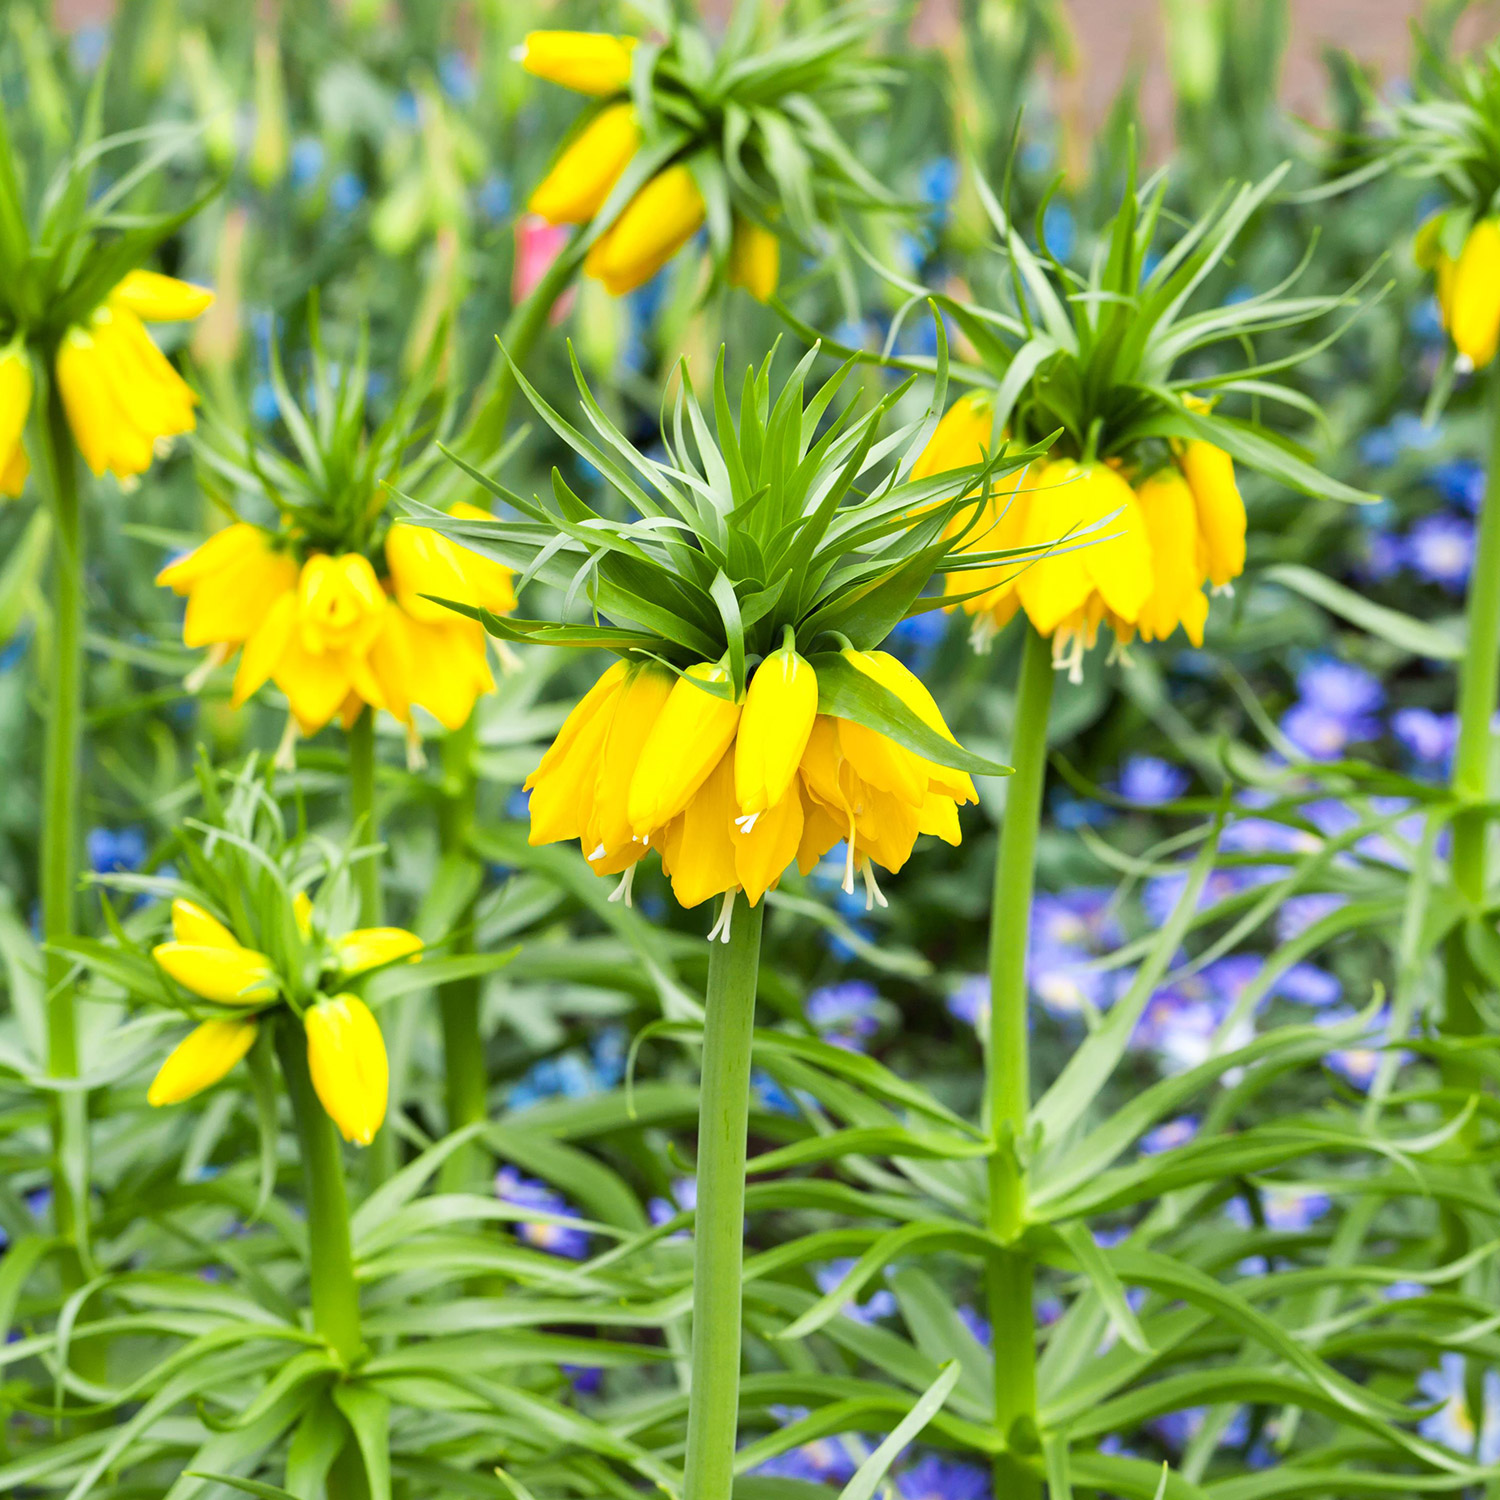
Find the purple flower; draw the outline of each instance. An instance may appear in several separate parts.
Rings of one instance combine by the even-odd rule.
[[[1303,701],[1329,714],[1346,718],[1357,718],[1377,712],[1384,704],[1385,692],[1378,679],[1362,667],[1323,655],[1312,660],[1298,672],[1296,679],[1297,690]]]
[[[1459,723],[1457,714],[1441,714],[1421,707],[1404,707],[1392,714],[1390,724],[1394,736],[1413,758],[1425,766],[1441,769],[1445,774],[1450,767],[1457,741]]]
[[[992,1493],[990,1475],[985,1469],[977,1465],[925,1454],[921,1459],[897,1477],[896,1488],[901,1500],[988,1500]]]
[[[1116,787],[1119,796],[1128,802],[1143,806],[1154,806],[1174,801],[1185,792],[1190,782],[1189,774],[1178,766],[1159,757],[1144,755],[1133,755],[1126,760],[1121,768]]]
[[[1422,1372],[1418,1378],[1418,1388],[1428,1403],[1441,1403],[1438,1409],[1419,1423],[1419,1430],[1423,1436],[1489,1466],[1500,1460],[1500,1371],[1484,1369],[1481,1383],[1484,1408],[1477,1420],[1470,1409],[1467,1373],[1463,1356],[1455,1352],[1446,1352],[1441,1356],[1439,1369]]]
[[[1326,762],[1341,759],[1351,743],[1374,740],[1379,734],[1378,720],[1367,716],[1345,716],[1333,713],[1306,702],[1298,702],[1292,706],[1282,718],[1280,729],[1292,746],[1309,760]]]
[[[825,1437],[771,1458],[755,1468],[754,1473],[769,1477],[799,1480],[820,1484],[833,1483],[842,1485],[851,1479],[859,1464],[847,1445],[849,1441]],[[789,1414],[788,1420],[796,1419]]]
[[[751,1075],[752,1093],[757,1103],[768,1112],[796,1117],[799,1111],[796,1101],[773,1076],[763,1071],[758,1070]]]
[[[1049,1013],[1059,1017],[1071,1017],[1087,1011],[1107,1008],[1116,997],[1117,974],[1092,968],[1090,954],[1065,947],[1035,949],[1028,957],[1028,979],[1031,990]]]
[[[975,1309],[966,1305],[960,1305],[957,1309],[958,1317],[974,1338],[983,1348],[990,1348],[992,1332],[990,1322]]]
[[[1274,991],[1284,998],[1297,1003],[1318,1007],[1334,1004],[1342,997],[1342,985],[1336,976],[1310,963],[1297,963],[1287,969],[1275,982]]]
[[[1330,1051],[1324,1059],[1327,1065],[1353,1087],[1363,1092],[1369,1089],[1387,1052],[1384,1045],[1389,1039],[1390,1016],[1388,1008],[1383,1008],[1367,1036],[1348,1046]],[[1344,1025],[1356,1018],[1354,1012],[1340,1008],[1320,1012],[1319,1025],[1331,1026]],[[1400,1063],[1404,1063],[1410,1055],[1402,1050],[1397,1055]]]
[[[1149,921],[1156,927],[1164,925],[1181,899],[1188,883],[1188,876],[1185,869],[1181,874],[1157,876],[1148,881],[1142,891],[1142,907]],[[1204,911],[1237,894],[1250,886],[1261,883],[1261,871],[1219,869],[1210,872],[1199,895],[1197,910]]]
[[[898,1309],[896,1298],[889,1289],[881,1288],[873,1292],[863,1304],[850,1300],[841,1309],[844,1315],[856,1323],[869,1324],[894,1315]],[[836,1260],[814,1270],[814,1280],[820,1292],[826,1295],[835,1289],[856,1263],[851,1257]]]
[[[970,975],[962,979],[947,998],[947,1008],[955,1018],[979,1030],[986,1029],[988,1025],[990,991],[988,978],[984,975]]]
[[[1406,539],[1405,553],[1408,566],[1420,577],[1455,593],[1462,592],[1472,569],[1476,530],[1472,522],[1452,515],[1437,514],[1423,517],[1414,523]]]
[[[879,1029],[880,997],[874,986],[864,980],[851,980],[823,987],[813,992],[806,1004],[807,1019],[825,1041],[852,1051],[865,1051],[865,1045]]]
[[[1120,929],[1114,911],[1112,890],[1101,887],[1085,887],[1058,894],[1041,892],[1034,898],[1030,922],[1030,937],[1033,947],[1053,945],[1092,945],[1099,949],[1114,947],[1120,941]]]
[[[683,1211],[693,1210],[696,1206],[696,1178],[685,1178],[676,1179],[671,1185],[670,1198],[652,1197],[648,1202],[648,1215],[653,1226],[659,1227],[669,1222]],[[687,1240],[689,1236],[685,1229],[676,1232],[666,1238],[673,1241]]]
[[[1142,1155],[1154,1155],[1186,1145],[1196,1137],[1199,1127],[1197,1117],[1184,1116],[1177,1119],[1165,1122],[1142,1136],[1139,1143],[1139,1149]]]
[[[1326,1214],[1332,1203],[1327,1194],[1313,1190],[1303,1190],[1288,1186],[1274,1185],[1261,1191],[1261,1209],[1267,1227],[1280,1232],[1295,1233],[1304,1231]],[[1245,1229],[1252,1227],[1253,1219],[1244,1199],[1236,1197],[1228,1201],[1224,1211],[1234,1223]]]
[[[1483,466],[1472,459],[1456,458],[1437,465],[1429,472],[1428,479],[1445,501],[1477,514],[1484,498],[1486,487],[1486,476]]]
[[[1371,525],[1364,530],[1359,543],[1360,554],[1354,568],[1356,575],[1371,582],[1383,582],[1395,576],[1401,569],[1403,558],[1402,540],[1384,526]]]
[[[495,1194],[503,1202],[557,1216],[571,1216],[573,1212],[563,1196],[541,1182],[523,1177],[513,1166],[501,1166],[495,1177]],[[581,1259],[588,1254],[589,1238],[585,1230],[566,1224],[521,1221],[516,1224],[516,1233],[523,1242],[543,1251],[571,1259]]]
[[[1286,943],[1292,941],[1318,922],[1345,906],[1348,899],[1345,895],[1324,892],[1290,896],[1282,905],[1277,915],[1275,933],[1278,943]]]
[[[604,1372],[602,1368],[563,1363],[559,1366],[563,1373],[568,1376],[574,1393],[583,1396],[597,1395],[602,1389]]]

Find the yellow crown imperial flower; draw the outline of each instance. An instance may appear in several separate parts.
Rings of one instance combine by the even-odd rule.
[[[321,1104],[346,1141],[369,1146],[385,1117],[389,1082],[388,1058],[379,1025],[365,1003],[352,995],[344,994],[313,1004],[306,1013],[307,1059],[311,1080]]]
[[[622,659],[612,664],[569,714],[535,770],[522,786],[529,793],[530,841],[532,845],[583,838],[591,816],[600,758],[612,719],[614,704],[631,669]]]
[[[554,224],[580,224],[588,222],[601,208],[630,161],[640,147],[642,135],[634,107],[626,101],[606,106],[564,149],[528,200],[528,210]]]
[[[585,826],[585,854],[597,874],[613,874],[626,868],[646,853],[647,839],[635,835],[630,814],[630,793],[635,774],[651,731],[674,689],[676,678],[667,668],[650,661],[634,670],[624,681],[614,705],[598,762],[591,807]]]
[[[730,285],[740,287],[761,302],[768,302],[777,289],[780,264],[780,241],[770,229],[742,216],[735,216],[728,263],[728,278]]]
[[[258,1027],[254,1019],[222,1019],[203,1022],[182,1039],[164,1061],[148,1090],[148,1102],[154,1107],[182,1102],[217,1083],[247,1054],[256,1039]]]
[[[740,706],[731,699],[718,697],[693,684],[701,682],[724,686],[730,681],[726,665],[697,663],[676,680],[646,739],[630,782],[626,813],[633,833],[638,838],[665,824],[683,810],[723,757],[740,723]]]
[[[743,816],[751,819],[783,801],[791,787],[817,712],[818,688],[816,674],[811,666],[788,645],[767,658],[751,679],[739,725],[734,764],[736,802]]]
[[[241,645],[254,634],[277,599],[295,589],[300,571],[289,552],[277,546],[274,535],[248,523],[235,523],[214,534],[193,551],[167,565],[156,576],[155,582],[188,599],[183,631],[184,645],[192,647]]]
[[[1482,218],[1471,229],[1456,260],[1451,260],[1438,249],[1436,262],[1438,299],[1443,321],[1461,356],[1476,370],[1493,362],[1500,339],[1500,219]]]
[[[920,479],[974,465],[989,455],[994,423],[994,397],[990,391],[974,390],[959,397],[945,412],[912,469],[912,479]]]
[[[145,472],[154,457],[156,442],[194,430],[197,397],[153,343],[142,321],[180,321],[196,318],[213,302],[212,292],[171,278],[139,270],[128,273],[84,323],[75,324],[63,334],[56,356],[56,378],[68,421],[86,463],[96,476],[108,471],[123,479]]]
[[[33,375],[23,342],[17,337],[0,352],[0,496],[14,498],[20,495],[29,472],[29,464],[22,441],[33,392]]]
[[[629,84],[632,57],[636,42],[634,38],[603,33],[556,30],[539,30],[527,33],[517,52],[517,59],[528,73],[578,92],[602,96],[623,91]]]
[[[1233,579],[1243,572],[1246,554],[1247,515],[1236,482],[1232,458],[1222,449],[1207,441],[1195,440],[1184,443],[1178,460],[1191,493],[1195,511],[1196,528],[1201,541],[1204,573],[1215,590],[1230,588]]]
[[[1165,640],[1180,625],[1194,646],[1201,646],[1209,604],[1203,587],[1206,579],[1205,545],[1200,534],[1193,493],[1181,472],[1168,466],[1140,483],[1136,491],[1152,551],[1154,586],[1139,615],[1137,623],[1143,641]]]
[[[153,947],[152,956],[164,971],[197,996],[220,1004],[257,1005],[277,994],[278,979],[269,959],[262,953],[243,947],[222,923],[194,903],[179,899],[172,903],[173,940]]]
[[[688,165],[677,163],[657,174],[646,183],[589,251],[584,263],[584,272],[602,281],[611,294],[621,296],[649,281],[704,223],[707,205]]]
[[[339,972],[346,977],[402,959],[414,961],[424,946],[422,939],[415,934],[395,927],[378,927],[353,930],[336,939],[333,946]]]

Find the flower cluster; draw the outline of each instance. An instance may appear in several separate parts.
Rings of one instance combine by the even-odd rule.
[[[743,704],[732,699],[726,665],[703,662],[677,674],[657,662],[616,662],[573,710],[528,782],[532,844],[577,838],[596,875],[624,874],[620,892],[628,901],[636,865],[656,847],[677,899],[685,907],[741,890],[753,906],[794,861],[804,875],[841,839],[847,843],[844,889],[852,890],[855,870],[863,873],[868,903],[883,903],[871,864],[895,873],[906,863],[919,833],[932,833],[955,845],[960,839],[957,805],[977,800],[970,775],[938,765],[864,724],[818,711],[819,693],[815,668],[788,644],[763,660],[750,677]],[[894,656],[850,649],[841,654],[855,669],[892,693],[927,726],[951,742],[952,736],[928,690]],[[729,904],[721,925],[727,941]]]
[[[269,956],[242,944],[228,926],[196,903],[180,898],[171,905],[172,939],[155,946],[152,956],[163,971],[196,998],[218,1008],[180,1041],[164,1062],[147,1092],[153,1107],[182,1102],[218,1082],[250,1051],[268,1014],[283,1010],[287,988]],[[319,1100],[346,1140],[368,1146],[385,1118],[389,1063],[379,1025],[363,1000],[340,989],[352,977],[398,961],[414,959],[423,946],[415,934],[389,927],[352,930],[326,944],[320,976],[335,993],[321,994],[302,1010],[309,1072]],[[298,932],[306,943],[316,939],[311,904],[303,893],[293,904]]]
[[[1060,456],[1019,471],[985,497],[980,521],[966,529],[959,550],[975,552],[1059,544],[1056,551],[1025,563],[1011,562],[946,576],[946,588],[975,619],[975,639],[982,645],[1023,609],[1037,632],[1052,639],[1054,662],[1080,681],[1083,654],[1094,645],[1101,624],[1108,624],[1122,649],[1138,635],[1145,641],[1165,640],[1180,626],[1194,645],[1201,645],[1208,611],[1207,589],[1228,590],[1245,565],[1246,515],[1229,454],[1210,442],[1192,438],[1172,444],[1165,462],[1127,466],[1118,460],[1083,462]],[[983,460],[991,446],[995,414],[993,393],[974,390],[951,405],[915,467],[917,476],[954,470]]]
[[[1418,231],[1414,252],[1418,265],[1434,272],[1442,322],[1466,367],[1479,370],[1492,362],[1500,345],[1500,219],[1485,216],[1462,233],[1461,243],[1455,254],[1449,250],[1449,217],[1445,212],[1432,215]]]
[[[184,628],[185,645],[210,648],[211,666],[242,652],[232,688],[235,706],[244,703],[269,679],[286,695],[295,727],[310,736],[339,714],[347,728],[366,706],[388,712],[414,732],[412,706],[423,706],[450,730],[466,722],[479,695],[494,688],[482,625],[433,601],[442,597],[500,615],[515,607],[510,570],[424,527],[398,522],[388,528],[380,554],[381,572],[363,552],[338,555],[298,548],[296,535],[238,522],[213,535],[197,549],[163,568],[156,581],[188,599]],[[450,515],[484,519],[487,513],[462,503]]]

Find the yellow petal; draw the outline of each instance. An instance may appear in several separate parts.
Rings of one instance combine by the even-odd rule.
[[[21,495],[30,472],[30,463],[23,446],[19,444],[12,451],[10,456],[0,468],[0,495],[13,499]]]
[[[529,842],[534,845],[583,837],[592,813],[598,767],[613,714],[614,703],[629,669],[622,659],[609,667],[566,719],[553,742],[523,787],[531,793]]]
[[[730,676],[724,664],[697,663],[675,681],[641,749],[629,788],[628,816],[631,832],[639,838],[664,825],[682,811],[729,748],[740,720],[740,706],[732,700],[718,697],[694,685],[698,682],[726,686]]]
[[[559,30],[536,30],[524,37],[519,59],[523,68],[533,75],[581,93],[604,95],[623,91],[629,84],[632,54],[636,44],[636,38],[600,33]]]
[[[22,342],[17,337],[0,352],[0,459],[8,464],[19,450],[32,399],[33,381],[31,366]]]
[[[303,565],[300,578],[298,624],[303,648],[312,653],[340,650],[365,651],[378,633],[387,599],[367,558],[355,552],[334,556],[320,553],[310,556]]]
[[[1144,641],[1167,639],[1180,624],[1190,626],[1198,611],[1192,600],[1201,599],[1204,576],[1199,560],[1204,549],[1199,538],[1198,517],[1192,491],[1178,470],[1168,466],[1148,478],[1138,487],[1137,495],[1151,545],[1154,581],[1152,594],[1142,607],[1137,622]]]
[[[733,757],[726,752],[672,826],[663,849],[663,866],[669,873],[674,895],[681,906],[691,908],[711,897],[738,887],[734,837]]]
[[[510,568],[463,542],[455,541],[454,545],[473,594],[473,601],[494,614],[504,614],[514,609],[517,602],[514,587],[514,573]],[[449,514],[457,518],[486,521],[495,519],[491,513],[475,505],[459,502],[449,507]]]
[[[976,389],[967,393],[953,403],[940,421],[911,471],[911,478],[915,480],[982,462],[987,456],[992,442],[994,419],[993,394]]]
[[[98,476],[115,466],[120,448],[137,458],[139,434],[134,434],[117,407],[91,335],[76,326],[65,333],[56,356],[55,373],[67,418],[80,452],[92,473]],[[147,455],[138,472],[149,464],[149,443]]]
[[[312,930],[313,903],[306,891],[298,891],[293,898],[293,910],[294,918],[299,934],[305,941],[311,938]]]
[[[450,615],[447,623],[433,624],[411,621],[408,627],[413,657],[411,700],[429,710],[448,731],[456,730],[468,721],[478,697],[493,690],[496,684],[490,670],[483,628],[477,622]]]
[[[804,782],[799,778],[798,787],[802,802],[803,826],[796,856],[799,870],[804,876],[810,873],[824,856],[838,843],[850,835],[846,820],[837,815],[821,800],[808,791]]]
[[[297,598],[294,592],[288,591],[275,601],[247,641],[234,680],[231,702],[234,707],[240,707],[272,676],[291,645],[297,618]]]
[[[366,1005],[356,997],[345,994],[317,1003],[305,1015],[309,1071],[318,1098],[346,1141],[369,1146],[384,1119],[387,1105],[389,1075],[387,1054],[378,1024]]]
[[[109,294],[110,300],[117,301],[141,318],[153,322],[183,321],[196,319],[214,302],[214,293],[209,289],[168,276],[137,268],[128,273]]]
[[[622,296],[650,280],[702,225],[706,214],[705,202],[688,166],[678,163],[651,178],[625,208],[606,236],[599,240],[585,262],[585,271],[601,280],[613,295]]]
[[[792,782],[810,736],[817,711],[818,687],[814,669],[793,650],[779,650],[765,659],[751,678],[735,744],[735,792],[740,814],[758,814],[782,800]]]
[[[269,960],[262,954],[249,949],[190,945],[175,941],[157,945],[152,951],[154,959],[165,972],[193,993],[205,999],[223,1004],[257,1005],[273,997],[277,991],[277,979]]]
[[[737,215],[733,228],[728,265],[728,280],[730,285],[743,288],[753,297],[764,303],[769,301],[776,291],[779,278],[780,246],[778,238],[770,229]]]
[[[346,977],[404,958],[414,961],[424,946],[422,939],[408,931],[393,927],[355,929],[336,940],[333,946],[341,973]]]
[[[585,832],[585,854],[593,860],[601,854],[615,855],[633,842],[629,806],[632,782],[645,745],[677,680],[669,670],[652,662],[635,669],[623,685],[615,703],[597,770],[592,813]]]
[[[149,1088],[148,1101],[153,1107],[181,1102],[218,1082],[246,1055],[255,1040],[258,1028],[255,1020],[210,1020],[199,1025],[184,1038],[166,1058]]]
[[[430,623],[447,623],[455,618],[453,611],[425,596],[450,599],[463,604],[475,604],[457,548],[447,538],[429,528],[398,522],[388,529],[384,548],[391,583],[397,602],[414,619]]]
[[[240,949],[241,945],[228,928],[196,903],[180,898],[173,901],[171,911],[173,934],[177,942],[188,945]]]
[[[564,149],[528,199],[528,210],[554,224],[582,224],[590,221],[606,201],[641,143],[642,135],[634,107],[626,101],[603,109]]]
[[[1184,445],[1180,462],[1191,491],[1197,515],[1197,526],[1204,542],[1207,577],[1215,588],[1223,587],[1243,572],[1246,549],[1246,511],[1235,480],[1232,458],[1225,451],[1208,442],[1192,441]]]
[[[1485,367],[1494,359],[1500,336],[1500,220],[1484,219],[1473,225],[1455,266],[1448,294],[1448,326],[1455,345],[1476,369]]]
[[[804,813],[800,785],[790,783],[779,800],[753,818],[731,824],[731,837],[735,851],[735,875],[751,906],[758,902],[766,890],[775,886],[784,872],[797,856],[803,835]]]

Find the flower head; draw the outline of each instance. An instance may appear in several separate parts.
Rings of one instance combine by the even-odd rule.
[[[346,1141],[369,1146],[385,1118],[389,1077],[388,1059],[379,1025],[364,1002],[351,994],[341,994],[312,1005],[305,1014],[308,1068],[318,1098]]]
[[[243,947],[225,926],[196,904],[179,898],[172,905],[173,939],[153,947],[152,956],[163,970],[194,995],[219,1004],[257,1006],[274,997],[280,987],[271,961],[262,953]]]
[[[20,495],[29,472],[29,463],[22,441],[33,392],[32,370],[23,341],[17,336],[0,353],[0,496],[14,498]]]
[[[254,1019],[222,1019],[202,1022],[178,1044],[163,1063],[148,1091],[148,1101],[153,1107],[182,1102],[218,1082],[245,1056],[256,1039],[258,1028]]]

